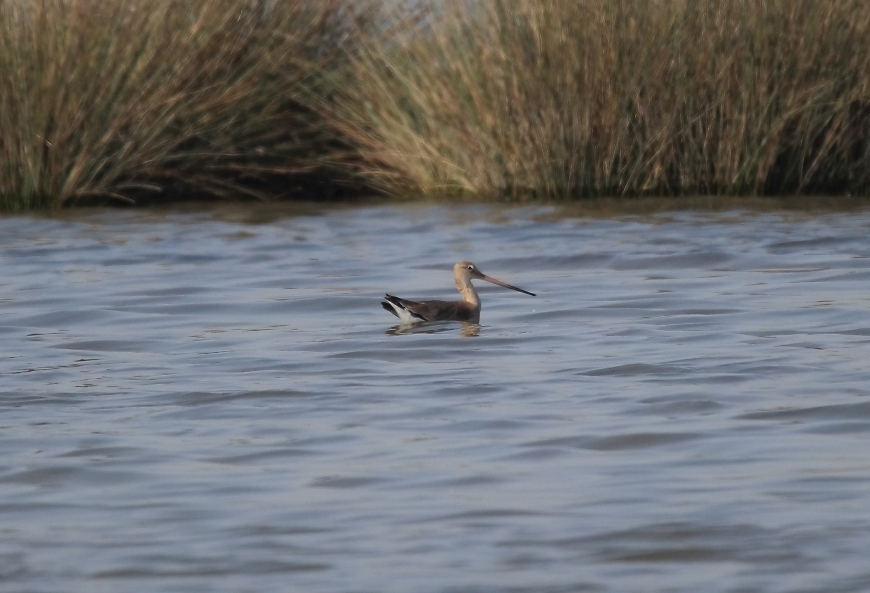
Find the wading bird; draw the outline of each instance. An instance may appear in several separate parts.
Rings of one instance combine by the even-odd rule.
[[[535,297],[535,294],[516,287],[485,275],[472,263],[468,261],[461,261],[454,265],[454,277],[456,286],[464,300],[456,301],[447,301],[433,300],[417,302],[403,299],[387,294],[381,304],[384,309],[392,313],[404,323],[413,323],[443,321],[457,321],[475,323],[479,322],[481,306],[479,296],[471,283],[471,279],[479,279]]]

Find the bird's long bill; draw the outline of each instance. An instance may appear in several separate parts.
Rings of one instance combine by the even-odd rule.
[[[503,282],[488,276],[481,274],[481,279],[500,286],[510,289],[532,296],[536,296],[535,294]]]

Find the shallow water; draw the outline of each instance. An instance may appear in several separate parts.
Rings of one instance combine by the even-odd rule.
[[[365,207],[252,222],[219,213],[96,211],[64,219],[0,218],[0,591],[96,591],[533,592],[604,591],[870,591],[870,379],[870,214],[689,213],[609,218],[569,217],[545,208]],[[451,265],[470,258],[486,273],[539,294],[534,298],[481,283],[482,327],[443,324],[402,333],[378,303],[384,291],[407,297],[453,298]]]

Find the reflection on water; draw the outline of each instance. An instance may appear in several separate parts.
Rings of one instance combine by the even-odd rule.
[[[465,322],[423,322],[421,323],[396,325],[387,330],[385,334],[395,336],[421,334],[434,334],[448,332],[454,332],[458,335],[464,337],[475,337],[479,336],[481,329],[481,325]]]
[[[775,212],[591,215],[584,210],[472,207],[369,207],[278,217],[240,210],[71,213],[61,218],[0,218],[0,591],[522,591],[870,591],[870,396],[870,295],[870,213]],[[399,328],[378,303],[384,292],[400,287],[427,298],[456,298],[448,277],[453,263],[466,257],[505,281],[536,288],[531,300],[483,284],[481,325],[439,324]]]

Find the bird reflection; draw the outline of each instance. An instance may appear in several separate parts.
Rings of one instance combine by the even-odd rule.
[[[402,324],[394,326],[385,332],[388,335],[396,336],[401,335],[426,334],[433,334],[446,333],[452,331],[456,328],[456,324],[449,322],[430,322],[432,323]],[[463,337],[475,337],[479,336],[481,325],[474,323],[460,322],[459,335]]]

